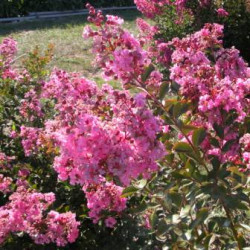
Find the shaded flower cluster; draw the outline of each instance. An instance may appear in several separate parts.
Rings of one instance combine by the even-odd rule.
[[[8,203],[0,208],[0,245],[7,238],[10,233],[25,232],[38,244],[47,244],[53,242],[60,246],[64,246],[69,242],[74,242],[78,235],[78,228],[79,224],[75,219],[75,215],[69,212],[64,214],[60,214],[51,210],[45,218],[43,214],[55,200],[55,197],[53,193],[42,194],[34,191],[30,191],[21,186],[17,190],[17,191],[10,195]]]

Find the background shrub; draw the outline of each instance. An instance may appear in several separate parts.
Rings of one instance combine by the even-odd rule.
[[[161,31],[159,37],[167,41],[171,40],[175,37],[179,37],[181,38],[195,31],[199,30],[203,27],[205,23],[218,23],[224,25],[224,47],[230,47],[235,46],[241,52],[241,56],[250,63],[250,50],[249,46],[250,40],[250,15],[249,8],[247,8],[247,1],[243,0],[225,0],[223,4],[219,3],[219,1],[211,1],[211,5],[201,8],[198,0],[189,0],[187,3],[188,10],[184,11],[183,17],[181,22],[177,22],[179,15],[176,10],[173,6],[166,6],[164,14],[162,16],[158,16],[157,21]],[[221,17],[217,15],[216,9],[220,8],[223,7],[230,15],[226,17]]]

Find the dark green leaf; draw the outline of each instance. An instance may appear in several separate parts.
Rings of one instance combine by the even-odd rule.
[[[193,125],[189,124],[183,124],[181,128],[183,132],[183,133],[187,134],[192,131],[196,129],[197,129],[197,127]]]
[[[132,195],[138,191],[138,189],[137,188],[133,186],[130,186],[124,189],[121,196],[123,197],[127,197]]]
[[[166,95],[169,89],[169,83],[167,82],[163,82],[160,87],[159,93],[159,97],[160,99],[164,99],[164,98]]]
[[[174,145],[174,150],[177,152],[183,153],[188,152],[194,151],[193,150],[192,148],[188,143],[184,142],[179,142]]]
[[[145,82],[146,82],[150,75],[155,69],[155,68],[151,63],[145,70],[141,77],[142,81]]]
[[[181,194],[180,194],[176,192],[173,192],[173,191],[169,193],[169,196],[174,204],[178,207],[181,206],[182,202],[182,198]]]
[[[213,138],[210,138],[210,142],[212,146],[213,145],[215,147],[219,148],[220,146],[220,145],[217,139]]]
[[[178,118],[180,116],[188,110],[189,106],[187,103],[178,102],[176,105],[174,105],[173,113],[174,117]]]
[[[134,213],[140,213],[144,211],[148,208],[147,204],[144,202],[142,203],[138,206],[129,210],[131,211],[129,212]]]
[[[226,151],[230,150],[231,146],[234,144],[235,140],[230,140],[226,142],[222,148],[222,152],[228,152]]]
[[[204,222],[205,219],[207,219],[209,213],[209,209],[207,208],[201,208],[197,213],[196,219],[191,223],[191,227],[193,228],[199,225]]]
[[[195,146],[199,146],[204,140],[206,136],[206,130],[203,128],[198,128],[200,129],[196,129],[193,133],[192,137],[192,141]]]
[[[217,135],[222,139],[224,138],[224,131],[223,127],[222,127],[215,123],[213,126],[214,129]]]
[[[169,161],[167,162],[172,163],[174,159],[174,154],[169,154],[165,157],[166,161]]]
[[[155,228],[156,224],[157,224],[158,218],[156,211],[154,211],[150,216],[150,224],[152,228]]]
[[[159,221],[159,224],[157,228],[157,235],[162,235],[167,233],[169,229],[169,227],[164,219],[163,219]]]

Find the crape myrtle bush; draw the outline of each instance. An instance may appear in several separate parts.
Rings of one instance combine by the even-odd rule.
[[[250,11],[246,0],[226,0],[222,1],[212,0],[204,0],[200,1],[196,0],[186,0],[184,1],[179,1],[177,5],[172,4],[170,5],[165,5],[161,9],[162,15],[156,17],[159,29],[160,29],[158,36],[168,41],[177,36],[181,38],[192,32],[200,30],[205,23],[219,23],[224,25],[224,36],[223,40],[224,46],[229,48],[235,46],[240,52],[244,59],[250,62],[250,50],[249,46],[250,40]],[[150,14],[145,13],[150,16],[152,12],[149,11]]]
[[[84,194],[79,186],[72,186],[65,182],[58,182],[56,173],[52,167],[55,155],[53,145],[48,142],[46,148],[40,148],[36,155],[32,154],[32,140],[37,139],[36,130],[31,127],[42,128],[45,120],[54,117],[54,101],[41,100],[37,98],[40,94],[44,81],[48,76],[47,64],[51,61],[53,47],[49,46],[48,50],[42,53],[36,47],[21,64],[25,67],[21,70],[13,65],[16,59],[14,58],[17,48],[16,42],[11,39],[4,39],[0,47],[1,54],[0,107],[0,153],[0,231],[1,249],[31,249],[35,247],[39,249],[57,249],[57,246],[63,246],[67,243],[74,242],[77,235],[79,240],[67,248],[72,249],[99,249],[109,249],[118,245],[132,247],[139,246],[144,247],[149,240],[153,242],[154,238],[148,236],[148,230],[136,226],[136,222],[129,216],[125,216],[115,231],[107,229],[101,222],[96,226],[87,216],[88,210]],[[27,136],[26,140],[21,141],[18,135]],[[75,220],[75,213],[78,221],[82,222],[81,227]],[[101,189],[97,195],[101,195]],[[40,245],[34,246],[34,242]]]
[[[1,145],[0,203],[0,242],[6,248],[16,246],[31,247],[32,242],[41,246],[89,249],[111,248],[118,245],[125,249],[185,249],[242,249],[249,244],[249,210],[250,128],[249,110],[250,70],[236,48],[223,48],[223,26],[216,23],[206,24],[198,31],[180,38],[175,37],[167,42],[159,38],[159,27],[150,25],[140,17],[137,21],[139,33],[136,37],[123,28],[123,19],[110,15],[105,16],[88,4],[90,25],[84,27],[83,38],[93,39],[93,52],[96,56],[95,64],[102,69],[105,84],[101,87],[77,73],[68,73],[56,68],[49,74],[45,67],[52,55],[51,46],[42,56],[37,48],[24,62],[22,70],[15,68],[16,42],[8,37],[0,44],[1,102]],[[183,21],[182,11],[186,8],[184,1],[157,1],[135,0],[138,9],[152,19],[164,13],[164,7],[173,6],[180,12],[178,23]],[[120,89],[113,89],[107,82],[115,80],[121,83]],[[225,10],[217,10],[226,16]]]
[[[41,11],[57,11],[66,10],[83,9],[88,1],[84,0],[69,0],[71,1],[65,0],[1,0],[0,5],[0,17],[6,17],[21,16],[26,15],[30,12]],[[92,3],[96,7],[106,7],[119,6],[117,7],[124,6],[129,6],[133,5],[133,0],[103,0],[97,1],[93,0],[88,2]]]

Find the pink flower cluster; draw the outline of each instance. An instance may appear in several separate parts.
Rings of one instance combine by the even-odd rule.
[[[142,12],[145,16],[149,18],[153,18],[162,14],[164,10],[164,6],[169,6],[167,5],[175,6],[177,11],[180,14],[178,15],[182,15],[183,11],[186,10],[186,3],[189,1],[187,0],[134,0],[134,2],[136,5],[138,10]],[[202,3],[205,1],[200,1],[200,5],[202,6],[206,6]]]
[[[122,29],[121,25],[123,20],[115,16],[106,15],[106,21],[100,25],[93,22],[96,26],[98,30],[94,30],[89,26],[85,26],[83,34],[83,38],[93,38],[93,51],[96,55],[96,63],[104,70],[104,78],[108,80],[111,78],[122,80],[123,84],[138,84],[135,79],[139,80],[145,69],[151,62],[148,52],[142,46],[150,41],[157,30],[156,28],[151,26],[141,19],[140,18],[137,22],[141,30],[141,36],[137,38],[127,31]]]
[[[5,38],[0,45],[0,73],[2,78],[5,79],[9,78],[10,79],[14,79],[17,77],[16,72],[12,69],[11,68],[11,64],[17,51],[17,42],[14,40],[10,38]]]
[[[115,90],[105,85],[99,90],[94,83],[82,78],[77,78],[62,71],[52,73],[51,81],[45,84],[44,95],[46,96],[53,91],[52,85],[56,89],[60,86],[65,85],[61,89],[61,93],[56,106],[60,112],[55,121],[59,122],[56,129],[53,133],[49,132],[54,129],[49,126],[47,134],[51,133],[51,137],[55,139],[60,148],[61,154],[55,160],[54,167],[59,174],[59,178],[63,180],[70,179],[70,183],[84,185],[87,183],[99,183],[99,176],[105,176],[109,175],[118,177],[124,185],[129,185],[131,178],[137,178],[141,173],[146,178],[150,176],[151,171],[157,170],[156,160],[160,159],[164,154],[164,150],[162,144],[157,141],[156,137],[157,133],[161,131],[161,122],[148,110],[144,98],[141,102],[137,102],[128,92]],[[62,91],[67,91],[67,95],[63,94]],[[64,96],[63,100],[60,96]]]
[[[2,174],[0,174],[0,192],[5,193],[12,193],[9,197],[9,201],[4,205],[0,207],[0,244],[2,244],[9,235],[11,233],[16,233],[23,232],[28,234],[33,239],[36,244],[47,244],[53,242],[60,246],[64,246],[69,242],[74,242],[78,236],[78,230],[79,222],[76,221],[75,216],[76,215],[69,212],[60,214],[55,211],[50,211],[47,216],[44,216],[45,213],[55,200],[55,195],[52,193],[43,194],[30,189],[26,179],[30,172],[27,169],[23,168],[18,171],[18,175],[15,182],[10,177],[6,177]],[[7,172],[13,168],[9,164],[13,157],[8,157],[4,154],[0,152],[0,168],[2,168],[3,172]],[[18,188],[13,192],[15,186]],[[10,188],[12,184],[13,188]]]
[[[42,96],[48,98],[54,98],[56,101],[56,108],[58,115],[55,119],[47,122],[46,127],[43,133],[49,138],[54,141],[60,150],[60,155],[55,158],[54,167],[59,175],[59,179],[64,181],[68,179],[72,185],[80,184],[85,187],[98,185],[96,191],[100,197],[102,193],[108,194],[112,191],[114,200],[111,203],[111,198],[106,200],[107,204],[103,204],[99,209],[110,208],[113,202],[113,210],[118,211],[125,208],[125,199],[119,198],[122,188],[103,181],[107,176],[119,178],[122,184],[126,186],[130,184],[131,179],[137,178],[140,174],[145,178],[150,178],[152,171],[157,171],[157,166],[156,161],[160,159],[164,156],[165,152],[163,145],[157,140],[156,136],[161,130],[161,121],[154,116],[151,111],[147,108],[145,96],[139,95],[134,98],[127,92],[115,90],[105,84],[100,90],[95,83],[79,76],[75,74],[69,74],[63,71],[55,71],[51,76],[50,81],[46,82],[43,89]],[[90,216],[97,221],[99,214],[98,206],[99,208],[102,199],[90,198],[96,196],[93,191],[89,193],[84,189],[89,200],[89,204],[95,204],[88,207],[91,209]],[[118,209],[115,204],[123,203]]]
[[[249,87],[249,82],[248,69],[246,63],[239,57],[239,53],[235,48],[227,49],[219,48],[223,42],[219,39],[223,35],[222,30],[222,26],[215,24],[207,24],[202,30],[181,40],[179,39],[174,39],[172,44],[175,46],[175,50],[172,56],[172,60],[174,64],[171,70],[171,79],[176,81],[181,87],[181,94],[195,101],[198,101],[199,110],[202,112],[211,112],[210,120],[214,122],[218,122],[219,117],[214,117],[212,114],[217,114],[216,110],[221,108],[228,112],[231,110],[236,110],[239,115],[239,120],[243,120],[246,115],[245,110],[246,110],[247,100],[244,96],[248,93]],[[213,59],[212,62],[209,58],[210,55]]]
[[[17,191],[10,195],[8,203],[0,208],[0,245],[7,238],[10,233],[25,232],[38,244],[46,244],[53,242],[60,246],[64,246],[69,242],[74,242],[78,236],[78,228],[79,224],[75,219],[75,215],[71,213],[60,214],[51,210],[45,218],[43,214],[55,200],[55,197],[53,193],[42,194],[37,192],[28,190],[23,187],[18,187]]]
[[[171,68],[171,79],[177,82],[181,86],[180,91],[183,96],[198,104],[198,119],[201,125],[206,127],[209,131],[213,131],[215,125],[223,127],[224,138],[219,139],[220,147],[213,147],[209,144],[206,145],[206,150],[208,155],[217,155],[223,162],[228,161],[232,161],[239,153],[239,128],[235,127],[235,123],[225,124],[226,117],[231,113],[235,113],[236,117],[236,122],[243,123],[249,109],[250,102],[246,97],[250,90],[250,80],[249,69],[235,48],[227,49],[222,48],[222,42],[221,38],[223,34],[223,27],[217,24],[206,24],[202,30],[182,39],[174,39],[171,44],[175,47],[172,57],[173,66]],[[223,153],[223,147],[230,141],[233,143],[228,151]]]
[[[0,170],[1,168],[4,169],[9,168],[10,166],[9,162],[10,163],[15,157],[10,157],[5,154],[1,152],[0,153]]]
[[[17,50],[17,42],[14,40],[10,38],[5,38],[0,45],[0,54],[3,59],[0,61],[3,62],[4,60],[4,66],[9,66],[9,65],[13,59],[15,54],[16,54]]]
[[[145,44],[152,43],[154,37],[158,31],[158,28],[156,26],[152,26],[145,21],[145,20],[141,18],[137,18],[136,22],[137,26],[140,32],[140,44]]]
[[[20,136],[22,139],[22,145],[26,156],[30,156],[34,153],[38,151],[38,149],[41,144],[41,143],[39,139],[39,134],[41,130],[41,129],[30,127],[21,126],[21,129]]]
[[[134,2],[136,5],[138,10],[142,12],[146,17],[150,18],[154,18],[156,15],[160,15],[162,12],[162,8],[163,6],[171,3],[171,1],[169,0],[134,0]]]
[[[36,118],[34,117],[42,117],[43,115],[43,113],[41,103],[37,93],[34,89],[32,89],[26,93],[23,100],[21,101],[20,112],[20,113],[23,117],[24,118],[29,120],[32,121]]]
[[[1,192],[5,194],[9,192],[10,192],[10,185],[11,185],[13,180],[11,179],[13,178],[8,177],[4,177],[4,175],[2,174],[0,174],[0,192]]]
[[[103,178],[100,184],[96,185],[84,185],[83,189],[86,195],[87,201],[87,205],[90,210],[89,216],[92,218],[94,223],[98,222],[102,216],[102,212],[117,212],[119,213],[123,211],[126,207],[126,203],[127,199],[126,198],[122,198],[121,196],[123,189],[122,187],[118,186],[111,182],[108,182]],[[113,227],[116,222],[112,217],[106,219],[106,223],[108,227]]]
[[[225,17],[229,15],[229,14],[224,8],[220,8],[216,10],[216,11],[218,15],[218,16]]]

